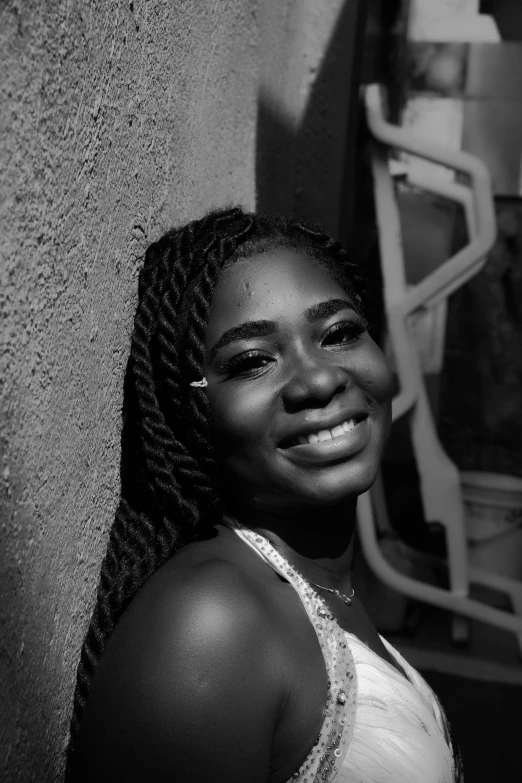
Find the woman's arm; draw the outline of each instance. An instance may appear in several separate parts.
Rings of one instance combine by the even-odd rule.
[[[167,571],[139,594],[120,622],[109,642],[94,678],[80,737],[80,751],[84,768],[83,781],[100,783],[117,781],[158,783],[187,780],[192,782],[266,783],[269,776],[271,749],[284,689],[272,652],[270,625],[258,598],[251,593],[243,577],[227,564],[215,563],[172,577]]]

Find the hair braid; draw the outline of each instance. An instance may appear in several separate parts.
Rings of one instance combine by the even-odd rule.
[[[200,273],[198,286],[193,293],[193,298],[187,326],[185,358],[189,377],[198,378],[202,376],[205,356],[205,346],[209,309],[213,291],[223,265],[236,249],[239,242],[252,228],[252,219],[247,221],[243,218],[239,226],[233,226],[234,233],[222,239],[209,262]],[[210,439],[210,410],[207,396],[202,389],[194,389],[195,393],[190,395],[187,408],[191,424],[191,445],[202,454],[201,460],[205,470],[212,477],[218,475]]]
[[[173,553],[220,517],[219,477],[211,439],[211,416],[205,389],[190,387],[189,382],[202,378],[205,355],[206,332],[213,291],[224,265],[283,245],[303,251],[325,264],[353,297],[358,308],[366,304],[364,286],[358,268],[350,262],[345,251],[320,229],[275,216],[256,216],[237,208],[214,211],[178,230],[170,231],[148,248],[139,277],[138,304],[125,383],[122,438],[121,495],[101,569],[95,606],[82,648],[78,669],[65,780],[74,780],[75,748],[94,672],[108,639],[125,609],[139,588]]]
[[[175,309],[185,288],[190,264],[165,264],[171,252],[171,247],[164,248],[158,243],[157,267],[149,273],[149,287],[144,290],[135,321],[135,330],[131,352],[134,362],[133,369],[135,378],[138,402],[141,413],[142,444],[149,474],[151,478],[156,502],[165,514],[172,503],[188,518],[195,523],[197,519],[197,510],[193,503],[187,502],[177,482],[172,481],[173,469],[192,475],[195,471],[195,461],[174,435],[167,423],[158,399],[158,391],[154,368],[154,343],[157,339],[160,307],[166,287],[173,293],[171,308]],[[174,249],[178,250],[184,239],[182,235],[175,235]],[[194,234],[191,226],[187,231],[189,238]],[[177,455],[174,463],[172,457],[173,453]],[[193,258],[189,252],[188,262]]]

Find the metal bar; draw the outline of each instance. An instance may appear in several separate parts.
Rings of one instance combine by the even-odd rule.
[[[384,119],[382,107],[382,93],[379,85],[369,85],[365,93],[368,124],[374,138],[389,147],[396,148],[450,168],[469,176],[474,199],[477,225],[477,232],[469,244],[417,285],[410,288],[406,298],[400,297],[398,301],[393,298],[389,300],[390,308],[399,310],[405,315],[422,306],[450,289],[455,291],[455,284],[477,260],[485,256],[493,245],[496,237],[496,224],[488,171],[479,159],[462,151],[453,151],[420,138],[409,130],[390,124]]]

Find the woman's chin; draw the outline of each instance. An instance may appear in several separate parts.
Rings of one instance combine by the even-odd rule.
[[[307,470],[287,471],[274,475],[274,471],[253,470],[251,475],[263,476],[267,479],[263,484],[259,483],[252,484],[247,476],[238,474],[228,477],[225,494],[226,504],[229,508],[236,507],[279,511],[297,509],[324,508],[337,506],[352,501],[372,487],[378,474],[378,460],[367,458]]]
[[[378,473],[378,467],[370,460],[361,463],[348,465],[344,464],[318,472],[315,476],[311,476],[302,489],[303,494],[307,497],[308,501],[320,506],[330,506],[356,499],[360,495],[369,490],[376,480]]]
[[[284,498],[279,496],[278,501],[280,506],[308,509],[314,507],[318,509],[338,506],[356,500],[358,496],[369,490],[375,481],[377,474],[375,470],[362,471],[356,476],[351,476],[349,482],[345,478],[340,480],[330,476],[315,479],[302,486],[292,488],[293,492],[289,493],[287,486]]]

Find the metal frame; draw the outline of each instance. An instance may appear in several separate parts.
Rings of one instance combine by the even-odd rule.
[[[421,493],[426,518],[439,521],[445,526],[448,550],[449,591],[402,574],[390,565],[381,552],[376,534],[376,519],[385,513],[380,483],[358,499],[358,525],[362,547],[368,563],[381,580],[399,592],[454,612],[453,637],[461,641],[467,634],[467,624],[461,617],[472,618],[514,632],[522,652],[522,583],[468,566],[464,510],[459,471],[440,445],[426,391],[418,351],[409,318],[414,313],[440,304],[481,269],[496,238],[496,222],[488,172],[479,159],[464,152],[455,152],[423,140],[410,131],[388,123],[383,116],[383,94],[379,85],[369,85],[364,93],[369,128],[376,142],[371,155],[388,331],[396,363],[400,389],[392,404],[392,416],[394,420],[409,412],[413,445],[420,477]],[[399,215],[394,182],[388,166],[388,148],[398,149],[453,169],[469,178],[470,187],[440,180],[409,180],[412,184],[461,203],[465,211],[470,239],[467,245],[416,285],[406,284]],[[515,615],[469,598],[469,581],[504,591],[511,597]]]

